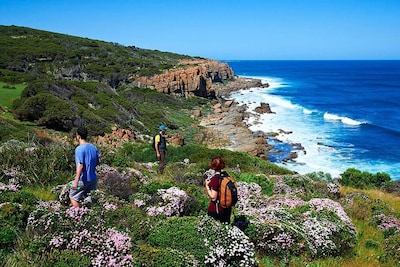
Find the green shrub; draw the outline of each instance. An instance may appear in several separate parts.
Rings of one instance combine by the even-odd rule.
[[[353,193],[355,194],[350,194],[345,197],[345,198],[341,200],[343,208],[344,208],[346,212],[351,218],[359,220],[364,220],[366,221],[370,220],[372,213],[372,203],[373,203],[370,198],[366,195],[362,193]]]
[[[113,210],[111,209],[104,213],[104,219],[106,224],[110,227],[114,227],[117,229],[125,230],[128,229],[129,234],[131,238],[134,242],[139,243],[146,239],[151,231],[152,227],[157,221],[152,217],[148,217],[139,209],[133,206],[125,204],[127,205],[120,205],[117,209]]]
[[[16,239],[18,235],[18,230],[16,227],[8,225],[3,225],[0,223],[1,228],[0,229],[0,248],[3,249],[12,246]]]
[[[5,203],[0,203],[1,204],[0,209],[0,225],[11,225],[17,229],[21,229],[21,230],[25,228],[27,221],[28,212],[27,210],[23,210],[22,205],[18,203],[7,202]]]
[[[128,174],[115,171],[108,171],[98,175],[98,188],[101,189],[108,194],[118,197],[121,199],[128,200],[133,193],[133,189],[131,185],[131,178]]]
[[[50,252],[45,253],[39,258],[36,261],[37,266],[46,267],[68,267],[73,266],[88,267],[93,266],[91,263],[91,259],[88,257],[78,253],[78,252],[71,250],[59,250],[55,249]]]
[[[399,254],[400,248],[400,232],[397,232],[396,234],[386,237],[384,242],[385,252],[382,258],[380,259],[383,261],[389,260],[397,264],[397,266],[400,266],[400,252]]]
[[[385,173],[379,173],[374,174],[367,172],[361,172],[360,170],[353,168],[348,168],[341,176],[340,183],[343,185],[362,189],[374,187],[378,187],[379,188],[384,186],[391,179],[389,175]]]
[[[122,145],[123,146],[119,149],[117,154],[121,157],[125,158],[125,161],[128,165],[128,162],[153,162],[157,160],[154,149],[151,148],[151,144],[136,144],[128,142],[127,142]],[[117,156],[113,154],[112,159],[108,159],[108,161],[115,162],[118,164],[118,160],[115,159]],[[172,161],[169,158],[168,161]],[[118,166],[120,165],[115,165]]]
[[[194,256],[187,252],[169,248],[154,248],[150,246],[146,245],[141,245],[136,248],[134,255],[134,260],[135,266],[150,267],[156,266],[165,267],[178,267],[195,266],[199,266],[198,261],[194,257]]]
[[[183,214],[185,216],[197,216],[203,214],[207,211],[209,202],[209,198],[205,192],[204,191],[203,187],[201,187],[191,184],[186,184],[180,184],[180,186],[187,194],[189,198],[186,202],[185,208]]]
[[[153,247],[158,248],[169,248],[171,249],[189,252],[190,254],[194,255],[197,260],[201,260],[204,259],[208,252],[208,248],[204,246],[204,242],[201,233],[197,230],[199,223],[199,218],[195,217],[180,217],[165,220],[161,222],[155,227],[151,233],[148,238],[148,244]]]
[[[306,174],[306,176],[310,177],[310,178],[315,180],[327,182],[331,182],[333,181],[332,177],[330,173],[325,173],[321,171],[317,172],[315,172]]]
[[[266,176],[261,174],[245,173],[240,174],[240,175],[238,180],[241,181],[249,183],[256,183],[261,186],[263,195],[264,194],[270,196],[273,194],[274,186],[274,181],[270,179]]]
[[[378,249],[380,247],[380,243],[374,240],[368,239],[367,239],[365,243],[365,247],[369,249]]]
[[[0,197],[0,228],[7,232],[2,232],[2,238],[6,238],[11,236],[15,234],[15,238],[25,230],[28,220],[29,215],[35,207],[38,200],[33,194],[25,192],[19,191],[15,192],[9,191],[1,192]]]
[[[25,207],[31,207],[37,203],[39,199],[32,194],[28,192],[20,191],[15,192],[5,191],[7,192],[2,192],[0,195],[0,203],[9,202],[22,204],[24,208]]]
[[[374,186],[378,187],[382,187],[386,185],[386,183],[390,182],[391,180],[391,178],[389,174],[385,173],[377,172],[372,178],[372,180],[370,181]]]
[[[285,183],[290,186],[291,190],[296,191],[296,195],[304,200],[309,200],[312,198],[323,198],[327,196],[329,192],[328,191],[327,183],[316,180],[314,180],[309,177],[305,175],[289,175],[284,177]]]
[[[186,164],[182,162],[170,162],[172,163],[168,164],[165,170],[165,174],[173,179],[174,182],[180,184],[189,184],[199,186],[204,186],[204,179],[203,174],[205,170],[200,168],[199,169],[199,165],[195,163],[191,164]]]
[[[36,240],[27,237],[23,237],[22,239],[18,241],[18,245],[14,248],[15,247],[10,247],[11,251],[9,249],[3,250],[3,259],[0,258],[0,265],[3,266],[17,267],[22,266],[20,267],[37,266],[44,266],[48,258],[44,257],[43,249],[45,244]],[[0,248],[0,254],[2,253]]]
[[[141,187],[140,192],[143,193],[151,195],[155,195],[159,189],[167,189],[175,185],[172,182],[168,181],[162,181],[154,180],[156,181],[151,181]]]
[[[238,228],[223,224],[206,215],[202,217],[184,217],[168,219],[161,222],[155,228],[148,238],[148,244],[156,249],[164,249],[177,250],[192,255],[199,262],[199,266],[252,266],[255,262],[254,246],[243,233]]]

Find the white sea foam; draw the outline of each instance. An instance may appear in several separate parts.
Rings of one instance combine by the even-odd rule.
[[[341,119],[342,123],[350,125],[360,125],[364,123],[356,120],[354,120],[350,118],[345,117]]]
[[[317,171],[323,171],[331,174],[336,177],[346,169],[340,167],[339,156],[333,144],[328,146],[320,145],[323,143],[329,143],[329,136],[324,130],[324,128],[316,127],[313,121],[309,117],[319,113],[314,110],[310,110],[295,104],[288,100],[278,96],[268,94],[280,86],[291,86],[285,83],[280,79],[270,78],[264,81],[271,85],[267,88],[254,88],[250,90],[241,90],[230,95],[241,104],[246,104],[250,115],[247,121],[250,129],[254,132],[258,131],[280,133],[276,138],[281,141],[294,144],[299,143],[304,147],[304,151],[297,151],[298,156],[295,162],[291,163],[278,163],[278,164],[302,174]],[[259,114],[253,111],[261,102],[268,103],[275,114]],[[284,133],[285,132],[290,132],[290,134]]]
[[[303,109],[303,113],[307,115],[309,115],[313,113],[314,111],[304,108]]]
[[[340,121],[344,124],[350,125],[354,125],[355,126],[363,124],[363,122],[359,121],[346,117],[333,114],[331,114],[327,112],[325,112],[323,117],[324,117],[325,120],[329,120]]]

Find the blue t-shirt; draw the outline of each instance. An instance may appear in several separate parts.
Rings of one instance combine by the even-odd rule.
[[[75,148],[75,159],[77,167],[81,162],[83,165],[83,170],[80,179],[81,180],[85,183],[86,182],[95,181],[97,180],[96,171],[96,167],[98,163],[100,156],[100,155],[96,146],[90,143],[86,143],[88,144],[82,144]]]

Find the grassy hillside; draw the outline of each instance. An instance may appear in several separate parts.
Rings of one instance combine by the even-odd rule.
[[[11,108],[14,101],[15,100],[19,98],[23,90],[25,89],[26,85],[22,84],[17,84],[11,85],[1,82],[0,83],[0,96],[1,94],[0,101],[0,106]]]
[[[130,129],[138,133],[150,135],[154,134],[159,124],[164,123],[171,129],[171,133],[176,132],[184,133],[188,143],[193,139],[197,132],[193,130],[192,124],[197,123],[195,119],[191,117],[193,109],[200,108],[208,103],[207,99],[197,98],[186,99],[165,95],[151,90],[132,88],[121,88],[117,92],[109,90],[109,88],[98,82],[53,81],[31,82],[23,92],[22,88],[26,85],[11,85],[19,89],[1,89],[0,100],[4,108],[0,118],[11,120],[18,124],[36,126],[46,129],[51,129],[68,133],[76,125],[83,121],[88,127],[91,135],[102,135],[106,132],[110,132],[112,126],[116,125],[121,128]],[[13,130],[14,137],[19,136],[18,129]],[[22,95],[31,95],[33,96],[18,98],[22,90]],[[53,92],[48,91],[58,91],[60,97],[56,97]],[[13,102],[13,114],[11,113],[10,102]],[[10,135],[6,134],[1,137],[7,140]],[[24,135],[25,129],[20,133]]]
[[[11,26],[0,26],[0,50],[3,55],[0,59],[0,80],[1,84],[0,105],[12,111],[15,118],[21,121],[32,122],[41,127],[66,132],[83,123],[87,124],[93,135],[101,135],[111,131],[111,126],[116,125],[143,134],[149,134],[153,132],[158,124],[162,122],[173,128],[177,127],[169,114],[176,115],[188,108],[191,109],[206,102],[202,100],[185,100],[153,93],[128,86],[134,77],[157,74],[166,69],[176,67],[181,59],[186,59],[191,57],[167,52],[143,49],[131,46],[127,47],[118,44],[21,27]],[[168,107],[169,111],[162,107]]]
[[[59,75],[68,75],[78,80],[80,76],[74,76],[73,72],[81,71],[85,73],[88,80],[108,80],[109,84],[114,88],[128,80],[130,75],[148,75],[159,73],[164,69],[168,69],[177,64],[179,60],[190,57],[172,53],[138,48],[133,46],[126,47],[118,44],[44,31],[24,27],[10,26],[0,26],[0,50],[2,54],[0,61],[0,80],[16,83],[49,77],[53,78]]]

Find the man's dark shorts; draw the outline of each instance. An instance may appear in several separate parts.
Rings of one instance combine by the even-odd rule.
[[[80,202],[85,198],[87,197],[89,192],[95,190],[96,190],[97,182],[98,181],[91,181],[84,184],[82,181],[79,181],[78,184],[78,188],[76,189],[70,189],[69,197],[74,200],[78,202]]]

